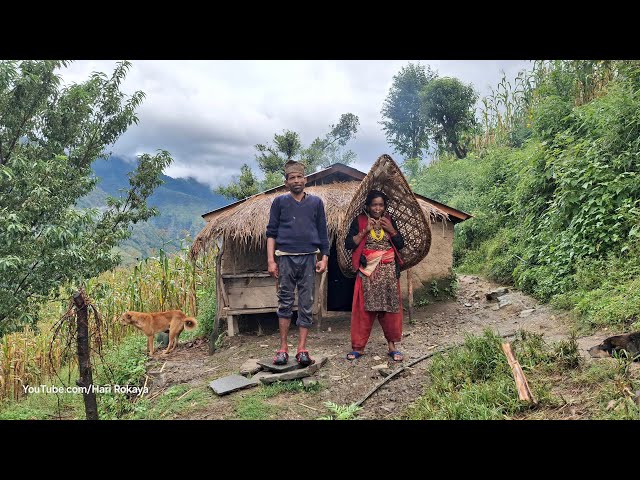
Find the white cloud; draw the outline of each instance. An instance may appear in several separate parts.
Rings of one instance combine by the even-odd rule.
[[[359,117],[360,127],[355,139],[346,145],[360,157],[354,167],[366,172],[381,153],[395,154],[387,144],[379,122],[382,105],[395,76],[409,60],[311,61],[284,60],[280,61],[192,61],[134,61],[122,88],[128,94],[140,89],[147,95],[138,111],[139,124],[131,127],[111,149],[114,154],[129,158],[143,152],[153,153],[158,149],[168,149],[175,161],[165,173],[172,176],[191,176],[213,186],[226,183],[240,172],[243,162],[255,167],[255,143],[271,143],[274,134],[288,129],[298,132],[304,145],[328,132],[330,125],[337,123],[341,114],[351,112]],[[518,71],[532,66],[530,62],[519,60],[421,61],[421,65],[429,65],[442,76],[452,76],[473,84],[483,97],[498,85],[504,69],[508,79],[513,79]],[[93,70],[112,74],[116,61],[76,61],[60,73],[66,83],[84,81]]]

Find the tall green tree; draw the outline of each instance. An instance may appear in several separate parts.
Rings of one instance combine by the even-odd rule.
[[[354,138],[359,126],[359,118],[355,115],[351,113],[347,113],[340,116],[338,124],[330,126],[330,131],[322,138],[318,137],[312,142],[308,148],[303,150],[301,156],[302,160],[306,165],[308,170],[313,172],[319,168],[325,168],[334,163],[341,163],[347,165],[353,163],[356,158],[356,154],[350,150],[343,150],[342,147],[346,146],[347,142]]]
[[[273,145],[265,144],[258,144],[254,146],[258,152],[255,156],[259,167],[265,174],[271,172],[276,172],[282,169],[284,163],[300,153],[302,146],[298,133],[289,130],[285,130],[282,135],[274,134]]]
[[[423,115],[430,124],[431,134],[440,152],[454,152],[458,159],[466,158],[470,135],[476,126],[475,111],[475,104],[478,98],[478,94],[471,85],[466,85],[456,78],[445,77],[432,80],[420,93]]]
[[[76,285],[117,265],[120,259],[113,248],[130,235],[130,226],[157,214],[156,210],[148,207],[146,201],[160,183],[160,173],[172,161],[167,151],[161,151],[154,156],[144,154],[139,157],[137,170],[129,174],[130,189],[121,198],[109,198],[107,209],[80,209],[74,204],[95,187],[97,180],[92,174],[91,164],[95,159],[108,157],[105,147],[113,144],[131,124],[138,121],[135,111],[145,95],[139,91],[128,97],[119,90],[131,63],[120,61],[111,76],[96,72],[85,82],[63,88],[57,71],[67,66],[67,61],[0,61],[0,336],[27,324],[35,325],[42,303],[57,296],[62,286],[70,282]]]
[[[320,167],[326,167],[333,163],[351,164],[356,158],[355,152],[344,149],[349,140],[354,138],[359,125],[359,120],[357,116],[350,113],[342,114],[338,123],[330,126],[330,131],[323,137],[317,137],[307,148],[303,147],[298,133],[287,129],[281,134],[274,134],[273,144],[259,144],[255,145],[257,152],[255,156],[258,165],[264,176],[264,180],[260,182],[247,164],[242,165],[240,177],[233,179],[229,185],[216,187],[214,191],[230,199],[242,199],[268,189],[281,185],[283,181],[283,167],[288,160],[298,157],[300,161],[306,165],[307,172],[314,172]]]
[[[383,127],[388,143],[394,146],[394,151],[407,158],[423,158],[429,146],[430,128],[429,120],[425,115],[421,105],[420,92],[437,77],[437,73],[432,71],[429,66],[410,63],[399,71],[393,78],[393,83],[385,100],[381,111],[383,119],[380,123]]]
[[[256,178],[251,169],[247,164],[243,164],[241,168],[241,173],[238,179],[234,179],[226,186],[220,186],[215,188],[215,192],[229,199],[241,199],[249,197],[258,193],[260,184],[258,179]]]

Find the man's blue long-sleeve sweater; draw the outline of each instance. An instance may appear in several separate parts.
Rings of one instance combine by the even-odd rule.
[[[270,209],[270,216],[266,231],[267,238],[275,238],[277,248],[288,253],[310,253],[319,248],[322,255],[329,255],[329,244],[325,211],[323,202],[319,197],[305,193],[303,199],[299,202],[295,200],[291,194],[282,195],[275,198]]]

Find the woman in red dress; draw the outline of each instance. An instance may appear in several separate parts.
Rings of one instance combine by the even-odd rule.
[[[378,318],[388,344],[388,355],[395,361],[402,361],[404,357],[394,344],[402,339],[402,308],[399,278],[399,268],[402,262],[399,252],[404,246],[404,239],[395,221],[387,212],[388,200],[385,194],[377,190],[371,190],[367,196],[363,213],[354,219],[345,240],[345,248],[352,251],[352,265],[357,271],[352,305],[351,332],[352,351],[346,356],[350,361],[363,355],[375,318]]]

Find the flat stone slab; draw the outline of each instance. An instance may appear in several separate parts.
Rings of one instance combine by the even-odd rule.
[[[273,372],[265,371],[260,371],[253,375],[252,375],[251,379],[258,381],[263,377],[274,375],[274,373]]]
[[[291,371],[299,369],[300,367],[294,355],[290,355],[287,364],[283,365],[273,365],[273,357],[264,358],[256,361],[256,363],[264,369],[276,373],[282,373]]]
[[[252,375],[257,372],[261,370],[261,366],[257,364],[257,360],[255,359],[248,359],[240,368],[240,374],[245,376],[248,375]]]
[[[259,385],[259,381],[252,379],[247,379],[246,377],[236,374],[235,374],[219,378],[211,382],[209,385],[217,395],[225,395],[238,390]]]
[[[310,366],[289,371],[274,374],[260,378],[260,381],[265,384],[272,383],[278,381],[291,380],[301,378],[308,377],[314,374],[327,362],[328,358],[325,356],[320,356],[322,357],[315,358],[316,362]]]

